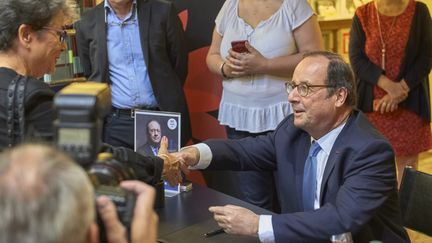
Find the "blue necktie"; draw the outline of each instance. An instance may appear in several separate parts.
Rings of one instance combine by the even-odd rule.
[[[314,204],[316,189],[316,177],[317,159],[316,157],[321,148],[317,142],[313,142],[310,148],[308,157],[305,163],[303,179],[303,201],[304,211],[310,211],[314,210]]]
[[[158,147],[155,147],[151,146],[152,151],[154,155],[158,155]]]

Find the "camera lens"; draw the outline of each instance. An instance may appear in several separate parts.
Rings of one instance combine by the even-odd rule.
[[[121,181],[126,180],[133,180],[137,178],[133,170],[129,167],[113,158],[110,153],[102,153],[98,156],[98,160],[89,167],[87,171],[90,176],[96,179],[99,185],[118,186]]]

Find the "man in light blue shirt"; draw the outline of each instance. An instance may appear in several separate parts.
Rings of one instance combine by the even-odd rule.
[[[187,74],[187,51],[182,28],[175,9],[171,2],[159,0],[106,0],[97,6],[83,14],[82,19],[75,24],[78,53],[84,70],[84,75],[90,80],[110,83],[112,92],[112,111],[105,121],[103,138],[104,142],[117,146],[134,148],[134,109],[170,111],[181,113],[181,126],[182,144],[185,144],[191,135],[189,115],[183,87]],[[145,124],[141,127],[145,130]]]
[[[204,143],[185,148],[177,154],[191,169],[275,171],[282,215],[258,215],[245,208],[232,205],[209,207],[216,221],[227,233],[256,236],[263,242],[329,242],[331,236],[350,232],[355,243],[377,240],[385,242],[409,242],[409,238],[402,225],[397,194],[394,154],[390,144],[371,124],[364,114],[354,109],[356,100],[355,81],[349,65],[337,54],[326,52],[313,52],[307,54],[295,69],[292,82],[287,82],[286,86],[294,113],[283,120],[273,132],[265,136],[235,140],[209,140]]]

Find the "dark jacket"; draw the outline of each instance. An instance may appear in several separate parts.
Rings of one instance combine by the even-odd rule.
[[[156,0],[137,0],[137,7],[139,28],[142,50],[144,58],[153,90],[160,109],[161,111],[181,112],[181,137],[183,146],[191,136],[190,119],[183,87],[187,75],[188,55],[181,24],[178,18],[172,3],[168,1]],[[103,2],[85,13],[79,21],[75,24],[78,52],[84,71],[84,75],[91,81],[107,82],[111,83],[108,71],[107,45],[104,3]]]
[[[31,78],[19,75],[13,70],[6,68],[0,68],[0,150],[6,148],[10,143],[14,144],[25,139],[20,137],[20,133],[23,132],[23,134],[27,139],[31,138],[33,139],[52,140],[53,134],[53,125],[52,123],[54,119],[53,101],[54,93],[45,82]],[[8,116],[13,115],[8,113],[8,87],[15,78],[16,82],[19,78],[21,82],[25,82],[24,99],[24,118],[23,122],[24,126],[24,131],[20,131],[17,119],[18,115],[16,114],[12,125],[12,129],[10,133],[7,131],[11,129],[8,125]],[[18,100],[18,94],[14,99],[13,104]]]
[[[430,112],[429,81],[428,77],[432,64],[432,21],[427,7],[424,3],[416,2],[416,6],[412,24],[405,52],[405,56],[402,61],[399,74],[397,80],[405,79],[410,89],[407,99],[400,103],[400,106],[405,108],[417,114],[426,120],[430,122]],[[365,34],[360,21],[356,14],[353,19],[350,35],[349,50],[350,62],[358,81],[358,108],[365,112],[369,112],[373,111],[373,90],[378,81],[379,76],[383,73],[383,70],[369,60],[365,52]]]
[[[276,182],[282,214],[272,216],[272,223],[276,242],[330,242],[331,235],[347,232],[351,232],[355,243],[368,243],[372,240],[380,240],[387,243],[409,242],[408,236],[402,225],[397,190],[394,154],[390,144],[371,124],[363,113],[355,111],[350,117],[335,141],[325,167],[321,186],[320,203],[320,208],[314,211],[304,212],[302,198],[303,176],[304,165],[311,145],[311,138],[309,134],[293,125],[293,115],[289,116],[279,124],[275,131],[265,136],[235,140],[212,140],[205,142],[210,148],[212,152],[212,161],[208,168],[214,170],[241,170],[276,171]]]

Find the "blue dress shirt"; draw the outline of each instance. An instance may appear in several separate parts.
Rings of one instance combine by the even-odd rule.
[[[131,10],[124,19],[119,19],[114,10],[106,0],[105,4],[107,31],[107,48],[109,73],[111,82],[112,102],[113,106],[119,108],[150,107],[157,107],[158,105],[152,88],[143,54],[140,37],[137,13],[136,4],[136,0],[134,0]]]

